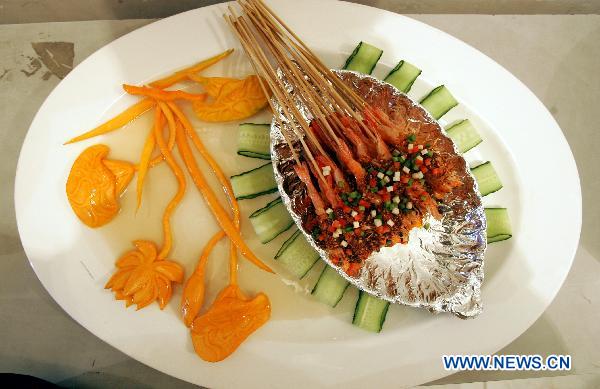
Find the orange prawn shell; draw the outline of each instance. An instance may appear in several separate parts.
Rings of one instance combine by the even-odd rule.
[[[105,225],[117,215],[120,208],[118,201],[118,196],[128,183],[133,175],[133,166],[125,162],[111,161],[107,166],[105,159],[110,150],[108,146],[99,144],[88,148],[81,153],[73,164],[66,185],[66,192],[68,200],[74,212],[83,223],[90,227],[95,228]]]

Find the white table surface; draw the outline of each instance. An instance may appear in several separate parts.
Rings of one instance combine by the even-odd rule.
[[[497,61],[528,85],[550,110],[561,126],[575,156],[581,179],[583,198],[583,231],[573,267],[565,283],[553,303],[534,325],[499,353],[504,354],[572,354],[573,370],[569,372],[461,372],[429,384],[465,388],[499,388],[600,387],[600,206],[595,197],[600,191],[600,127],[596,120],[600,95],[600,15],[519,16],[461,15],[409,15],[452,34],[477,48]],[[32,118],[43,101],[60,80],[41,62],[39,67],[31,44],[35,42],[71,42],[74,46],[74,65],[108,42],[152,20],[122,20],[0,25],[0,183],[0,321],[0,371],[34,375],[67,387],[115,387],[180,388],[192,386],[138,363],[100,340],[69,318],[41,286],[30,266],[20,244],[14,215],[13,196],[15,167],[20,147]],[[554,241],[550,226],[548,240]],[[548,190],[562,190],[550,185]]]

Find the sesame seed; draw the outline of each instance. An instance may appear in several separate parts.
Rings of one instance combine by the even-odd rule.
[[[406,166],[404,166],[402,170],[407,174],[410,173],[410,169]]]
[[[326,211],[327,214],[330,214],[334,211],[330,208],[328,208]]]
[[[398,215],[399,215],[400,212],[399,207],[398,209],[397,207],[393,209],[392,212],[393,214]]]
[[[399,196],[395,196],[393,199],[393,202],[397,204],[401,202],[399,201],[401,201]]]
[[[428,151],[427,149],[423,149],[421,152],[422,155],[425,155],[429,152]]]
[[[352,217],[354,217],[358,215],[359,214],[355,211],[352,211],[351,214]]]
[[[410,144],[408,144],[407,148],[408,150],[412,150],[414,146],[411,142]]]
[[[323,176],[328,176],[330,175],[330,171],[328,170],[323,170]]]
[[[425,149],[424,148],[424,146],[422,145],[418,145],[418,149],[421,150]]]
[[[348,244],[344,239],[341,243],[341,244],[343,247],[347,247],[348,245]]]
[[[387,224],[391,227],[393,227],[395,223],[394,224],[393,220],[389,219],[387,222]]]
[[[382,221],[379,219],[375,219],[374,222],[375,226],[378,227],[382,226]]]
[[[371,216],[374,217],[377,215],[377,212],[374,210],[371,211]]]
[[[381,172],[380,171],[377,175],[377,176],[379,179],[383,179],[384,178],[384,174]]]
[[[360,227],[360,223],[358,221],[354,221],[353,224],[353,226],[355,229]]]
[[[391,192],[395,189],[394,188],[393,186],[389,186],[385,189],[387,189],[387,192]]]
[[[408,201],[410,202],[407,202],[406,207],[408,209],[412,209],[413,207],[413,206],[412,202]]]
[[[390,178],[387,176],[385,176],[383,181],[386,183],[389,183],[390,182]]]

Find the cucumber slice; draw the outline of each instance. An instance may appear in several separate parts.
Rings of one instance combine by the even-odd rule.
[[[262,243],[268,243],[282,233],[290,228],[294,223],[289,213],[283,203],[281,198],[277,198],[269,203],[264,207],[256,211],[250,215],[249,219],[255,231]]]
[[[342,298],[349,284],[349,282],[340,275],[335,269],[328,265],[324,269],[311,293],[319,301],[332,307],[336,306]]]
[[[361,41],[354,50],[352,54],[348,58],[344,66],[344,69],[351,70],[366,74],[371,74],[373,70],[380,58],[383,52],[383,50],[369,44]]]
[[[238,146],[237,154],[249,157],[270,160],[270,124],[243,123],[239,125]]]
[[[446,129],[447,134],[455,143],[457,148],[460,153],[464,153],[468,151],[481,143],[482,139],[477,131],[467,118],[452,125]]]
[[[440,118],[445,114],[451,109],[457,105],[458,105],[458,101],[454,98],[450,92],[444,85],[440,85],[431,91],[426,97],[422,99],[420,103],[436,120]]]
[[[356,305],[353,320],[353,324],[365,330],[373,332],[380,332],[385,321],[390,303],[387,301],[380,299],[365,292],[360,291]]]
[[[493,193],[499,190],[503,187],[502,183],[493,166],[491,162],[488,161],[471,169],[471,171],[475,178],[477,182],[481,196],[485,196],[489,194]]]
[[[259,196],[277,191],[277,185],[274,176],[273,168],[271,163],[267,163],[257,168],[230,177],[233,190],[235,196],[238,200],[254,198]]]
[[[384,81],[392,85],[401,91],[405,93],[409,92],[413,84],[418,77],[422,71],[415,66],[403,60],[401,60],[394,69],[391,70],[389,74],[385,77]]]
[[[487,223],[487,242],[490,243],[506,240],[512,237],[512,230],[507,208],[485,208],[485,212]]]
[[[302,279],[314,265],[320,257],[318,253],[308,242],[302,234],[300,230],[297,230],[290,238],[286,240],[274,258],[280,263],[293,275],[299,279]]]

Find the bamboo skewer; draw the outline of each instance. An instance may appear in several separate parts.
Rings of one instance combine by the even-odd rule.
[[[261,0],[236,0],[242,11],[242,16],[238,16],[232,7],[228,6],[230,14],[223,16],[240,41],[257,74],[264,92],[271,91],[277,103],[277,107],[269,100],[271,107],[279,122],[291,131],[281,131],[294,157],[296,164],[301,163],[292,143],[300,144],[313,175],[321,182],[327,182],[313,154],[322,155],[333,162],[305,116],[299,110],[298,105],[306,107],[312,119],[321,129],[319,134],[332,152],[338,154],[348,148],[345,142],[351,140],[348,128],[364,141],[377,145],[377,135],[366,124],[362,112],[367,106],[365,100],[320,61],[297,35]],[[379,121],[376,115],[369,115],[369,120],[376,123]],[[342,124],[342,116],[351,119],[349,123]],[[287,82],[293,87],[293,94],[289,93]]]

